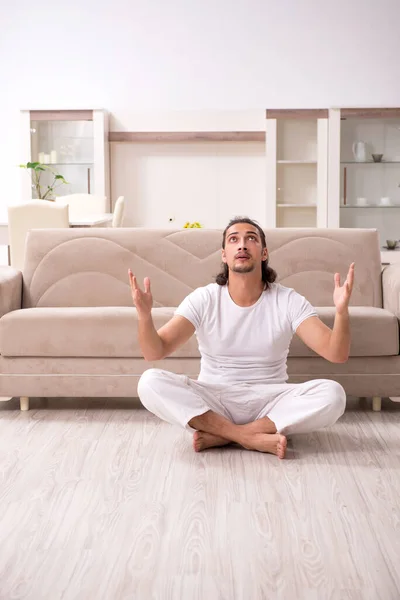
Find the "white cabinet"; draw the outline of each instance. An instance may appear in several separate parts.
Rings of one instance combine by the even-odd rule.
[[[266,152],[267,174],[266,223],[267,227],[327,227],[328,161],[328,110],[268,110],[266,114]]]
[[[21,163],[38,162],[48,167],[41,177],[41,185],[46,186],[53,181],[52,173],[60,173],[68,183],[58,186],[54,193],[58,196],[79,193],[87,193],[109,198],[109,170],[108,113],[103,110],[22,110],[21,115]],[[29,175],[25,170],[21,170],[22,184],[22,200],[38,196],[37,191],[33,189]],[[105,210],[110,210],[111,206],[106,206]]]
[[[385,247],[388,241],[400,242],[400,109],[396,108],[367,109],[357,108],[329,110],[329,154],[328,227],[365,228],[375,228],[379,230],[382,262],[398,262],[399,250],[389,250]]]

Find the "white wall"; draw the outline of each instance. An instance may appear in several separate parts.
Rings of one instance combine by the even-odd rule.
[[[8,2],[1,0],[0,36],[0,110],[2,125],[0,148],[1,207],[19,195],[18,112],[20,108],[107,108],[116,119],[128,109],[240,109],[274,107],[395,106],[400,104],[400,81],[398,63],[400,52],[400,2],[396,0],[243,0],[151,0],[140,2],[136,0],[74,0],[64,3],[47,0]]]
[[[127,201],[124,226],[143,226],[161,228],[181,228],[187,222],[199,221],[204,227],[212,228],[216,227],[223,228],[233,216],[246,214],[265,224],[265,142],[190,142],[192,143],[111,144],[112,173],[112,199],[124,194]]]

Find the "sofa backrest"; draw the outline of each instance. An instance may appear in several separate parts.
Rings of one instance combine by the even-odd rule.
[[[173,230],[154,230],[143,228],[69,228],[71,229],[33,230],[28,233],[24,273],[23,307],[90,306],[131,306],[132,302],[128,280],[128,268],[132,269],[141,285],[145,276],[150,276],[155,306],[176,306],[194,289],[212,282],[220,269],[222,230],[191,229]],[[336,270],[345,278],[350,262],[355,261],[355,282],[351,305],[382,307],[380,250],[377,231],[370,229],[302,229],[288,228],[265,230],[271,265],[278,273],[278,281],[302,294],[315,306],[332,306],[333,280]]]

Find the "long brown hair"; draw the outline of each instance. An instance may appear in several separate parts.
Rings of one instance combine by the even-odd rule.
[[[256,228],[260,236],[263,250],[266,246],[266,240],[264,232],[260,225],[256,222],[247,217],[235,217],[227,225],[223,233],[222,248],[225,249],[226,241],[226,234],[229,228],[234,225],[240,223],[246,223]],[[272,283],[276,280],[277,274],[268,264],[268,259],[261,262],[261,272],[262,280],[265,284],[266,290],[271,282]],[[222,286],[227,284],[229,277],[229,269],[227,264],[223,262],[221,272],[216,277],[216,283]]]

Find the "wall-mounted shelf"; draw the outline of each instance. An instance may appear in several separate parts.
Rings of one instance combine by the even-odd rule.
[[[167,143],[176,142],[206,141],[225,142],[265,142],[266,136],[265,131],[213,132],[206,132],[198,131],[196,132],[109,132],[109,142],[137,142],[146,143],[163,142]]]

